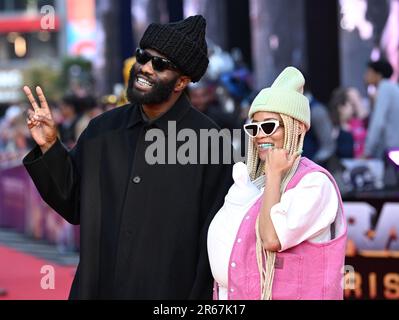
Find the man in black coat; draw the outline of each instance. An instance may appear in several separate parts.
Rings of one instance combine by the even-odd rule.
[[[27,121],[29,129],[37,145],[24,159],[24,164],[44,200],[70,223],[81,225],[81,244],[80,261],[71,290],[70,299],[212,299],[212,280],[206,248],[207,229],[212,218],[220,207],[231,184],[231,161],[224,161],[221,154],[217,162],[208,162],[215,151],[227,152],[226,143],[213,143],[204,150],[203,145],[191,142],[186,150],[199,151],[195,160],[191,155],[189,163],[180,160],[184,155],[180,149],[188,140],[178,133],[190,130],[198,137],[204,129],[219,132],[215,124],[191,106],[184,92],[189,83],[199,81],[207,69],[208,63],[205,35],[206,20],[200,16],[195,16],[179,22],[164,25],[151,23],[140,42],[140,47],[136,52],[137,62],[131,72],[127,95],[131,104],[108,112],[92,120],[79,139],[76,146],[69,153],[57,137],[57,131],[42,89],[36,88],[40,103],[40,107],[28,87],[23,88],[32,105]],[[155,152],[148,152],[153,145],[147,137],[159,136],[164,133],[165,150],[159,149]],[[154,158],[160,160],[154,164]]]

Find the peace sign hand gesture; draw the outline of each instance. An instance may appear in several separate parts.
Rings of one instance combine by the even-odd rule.
[[[52,116],[51,112],[43,92],[40,87],[36,87],[36,92],[38,96],[40,103],[40,108],[38,105],[29,87],[25,86],[23,89],[32,106],[33,110],[31,109],[28,110],[28,116],[27,121],[28,127],[31,133],[32,137],[40,148],[43,154],[51,148],[57,140],[57,128]]]

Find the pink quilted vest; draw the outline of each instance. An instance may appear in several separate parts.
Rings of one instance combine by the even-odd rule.
[[[272,299],[276,300],[281,299],[325,299],[338,300],[343,299],[343,271],[347,230],[340,193],[335,180],[328,171],[306,158],[302,158],[297,171],[287,186],[286,190],[294,188],[303,176],[311,172],[321,172],[327,175],[334,185],[339,199],[339,207],[337,219],[341,219],[341,232],[328,242],[322,243],[313,243],[306,241],[283,252],[278,252],[276,258],[274,280],[272,290]],[[256,257],[256,246],[255,223],[260,210],[262,197],[255,203],[250,209],[240,225],[230,257],[228,280],[228,300],[260,300],[260,277]],[[218,288],[215,282],[213,299],[218,300]]]

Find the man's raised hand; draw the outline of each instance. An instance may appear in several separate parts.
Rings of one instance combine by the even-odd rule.
[[[28,110],[27,124],[33,138],[44,154],[57,141],[57,128],[52,116],[51,112],[42,89],[40,87],[36,87],[36,92],[39,98],[40,106],[37,104],[36,100],[28,86],[25,86],[23,89],[26,95],[30,102],[32,109]]]

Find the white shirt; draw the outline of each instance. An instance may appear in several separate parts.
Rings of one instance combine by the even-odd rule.
[[[280,202],[273,206],[270,213],[272,221],[281,245],[281,252],[297,245],[306,240],[318,243],[329,241],[331,237],[330,226],[335,220],[339,205],[338,197],[333,184],[326,175],[320,172],[312,172],[302,178],[296,187],[287,191],[282,194]],[[233,178],[235,182],[229,191],[223,206],[215,216],[210,225],[208,233],[208,253],[213,277],[219,285],[219,299],[227,299],[228,273],[230,256],[239,227],[245,215],[258,198],[263,195],[263,188],[256,191],[254,184],[250,182],[245,164],[236,163],[233,168]]]

